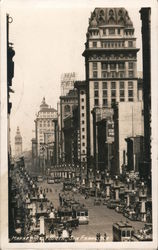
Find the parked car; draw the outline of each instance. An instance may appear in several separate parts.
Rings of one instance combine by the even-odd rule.
[[[94,205],[98,205],[96,206],[101,205],[101,199],[97,198],[95,198],[94,201]]]
[[[109,201],[109,199],[104,199],[103,201],[103,205],[107,205],[107,204]]]
[[[124,207],[125,206],[119,204],[115,207],[115,211],[118,213],[123,213]]]
[[[107,208],[114,209],[118,206],[118,202],[117,202],[114,200],[110,200],[109,202],[108,200],[107,207]]]

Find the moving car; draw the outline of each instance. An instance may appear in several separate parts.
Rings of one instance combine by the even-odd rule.
[[[107,202],[107,208],[114,209],[118,206],[118,202],[114,200],[111,200]]]
[[[95,198],[94,201],[94,205],[98,206],[101,205],[101,199],[97,198]]]

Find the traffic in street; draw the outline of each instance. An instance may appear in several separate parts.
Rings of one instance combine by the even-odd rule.
[[[107,187],[105,185],[105,190],[98,185],[96,189],[89,188],[84,185],[81,185],[70,171],[63,174],[63,172],[55,172],[53,170],[48,174],[39,174],[31,172],[29,167],[22,158],[16,165],[12,171],[12,183],[11,187],[12,199],[11,201],[14,206],[14,222],[12,236],[10,240],[12,242],[93,242],[130,241],[140,241],[144,240],[151,241],[152,230],[151,223],[146,223],[135,217],[135,213],[130,206],[127,205],[128,200],[120,199],[120,188],[118,185],[122,186],[122,183],[116,177],[111,185],[110,194]],[[108,174],[105,181],[109,181],[109,175]]]
[[[104,236],[106,233],[106,241],[111,241],[113,240],[112,231],[112,224],[118,221],[125,221],[126,219],[122,214],[118,213],[114,210],[112,209],[108,209],[107,206],[102,204],[103,202],[99,206],[95,206],[94,203],[94,197],[90,197],[87,199],[85,199],[85,196],[80,194],[77,190],[76,192],[73,192],[73,197],[82,204],[86,204],[85,205],[88,210],[89,214],[89,223],[86,225],[81,225],[80,227],[73,231],[73,237],[74,235],[76,241],[95,241],[96,239],[96,234],[99,233],[101,234],[101,240],[104,241]],[[63,189],[63,183],[57,184],[56,183],[52,184],[48,184],[46,180],[42,181],[44,182],[39,182],[38,185],[44,190],[48,190],[52,189],[52,192],[49,191],[47,194],[48,199],[53,203],[55,208],[58,208],[60,204],[59,203],[59,193],[61,193]],[[134,230],[139,230],[144,226],[144,222],[138,222],[130,221],[130,224],[136,229]]]

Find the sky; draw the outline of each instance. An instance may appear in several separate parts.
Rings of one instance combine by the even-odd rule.
[[[11,119],[11,140],[13,152],[14,152],[14,139],[17,126],[19,126],[23,140],[23,150],[27,150],[31,149],[31,140],[35,135],[34,121],[43,97],[45,97],[47,104],[56,109],[60,94],[60,89],[61,73],[76,72],[78,76],[78,80],[85,80],[85,67],[83,53],[86,40],[86,34],[88,26],[88,20],[95,7],[107,7],[104,1],[99,1],[92,4],[76,4],[80,2],[78,1],[74,4],[64,5],[60,5],[60,1],[56,3],[56,1],[39,1],[39,6],[36,0],[32,1],[31,0],[25,1],[18,1],[18,4],[13,4],[10,0],[6,6],[6,10],[13,19],[13,21],[10,25],[10,40],[14,45],[15,53],[14,61],[15,65],[13,83],[12,89],[16,92],[11,95],[12,106]],[[135,35],[137,38],[137,47],[141,49],[138,53],[138,71],[142,71],[141,36],[141,24],[139,11],[141,7],[128,8],[128,5],[126,8],[135,28]]]

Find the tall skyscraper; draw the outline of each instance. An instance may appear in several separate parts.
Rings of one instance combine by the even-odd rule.
[[[17,157],[21,156],[22,152],[22,136],[21,136],[19,127],[17,127],[17,129],[15,139],[15,157]]]
[[[57,111],[53,108],[48,105],[45,100],[45,97],[44,97],[40,106],[40,109],[38,113],[35,121],[36,139],[37,150],[37,154],[36,154],[38,157],[43,155],[44,152],[40,149],[42,149],[42,144],[44,147],[44,143],[46,145],[48,150],[47,151],[49,150],[50,155],[53,155],[53,144],[55,140],[54,129],[54,124],[53,119],[56,119],[57,117]]]
[[[64,96],[60,96],[60,130],[61,138],[60,136],[61,152],[61,161],[64,162],[65,160],[65,145],[64,128],[64,120],[68,117],[66,116],[72,115],[74,108],[78,105],[77,90],[73,88]]]
[[[144,109],[144,162],[142,163],[142,167],[144,171],[143,177],[146,179],[149,184],[151,190],[151,8],[141,8],[140,12],[142,23],[142,37],[143,57],[143,89]]]
[[[136,102],[138,99],[137,74],[137,53],[139,49],[136,48],[136,39],[134,35],[134,29],[133,24],[127,12],[124,8],[95,8],[90,17],[87,35],[87,40],[85,46],[85,51],[82,53],[85,58],[87,93],[87,156],[89,159],[94,156],[94,138],[92,109],[96,108],[111,108],[116,102]]]

